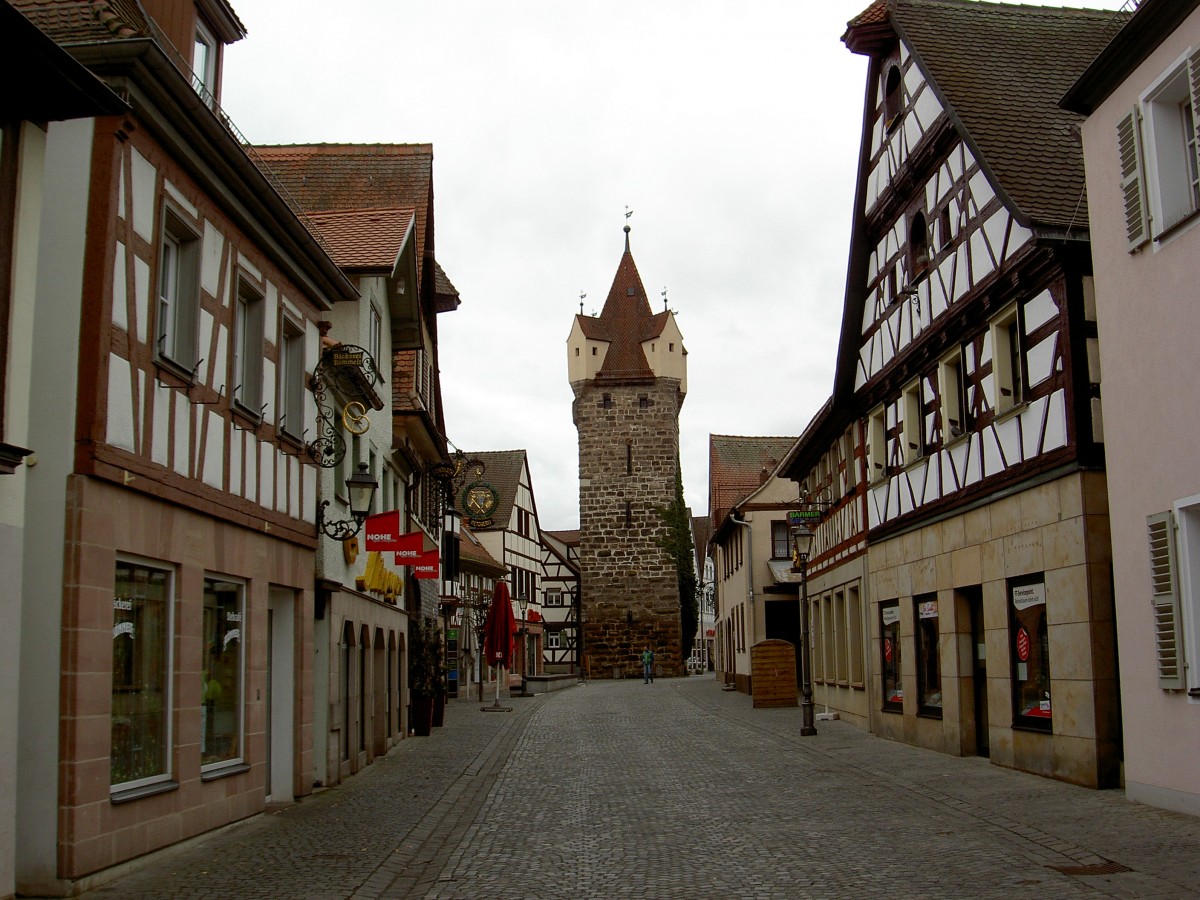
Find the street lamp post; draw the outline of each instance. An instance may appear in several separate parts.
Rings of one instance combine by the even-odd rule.
[[[810,634],[807,586],[807,561],[811,550],[814,534],[805,524],[795,524],[791,529],[793,543],[800,568],[801,580],[801,699],[802,725],[800,733],[803,737],[816,735],[812,684]]]
[[[530,599],[523,592],[517,599],[521,615],[522,677],[521,692],[524,696],[527,692],[528,658],[528,638],[527,611]]]

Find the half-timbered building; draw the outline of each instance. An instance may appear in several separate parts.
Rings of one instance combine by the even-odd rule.
[[[349,515],[345,482],[362,467],[379,484],[373,512],[397,512],[402,533],[423,533],[422,549],[433,550],[440,540],[443,495],[430,470],[447,459],[437,360],[437,314],[458,308],[458,295],[434,257],[433,150],[429,144],[318,144],[257,147],[260,163],[305,210],[307,223],[360,293],[357,303],[339,303],[330,314],[325,348],[314,384],[318,416],[312,438],[322,462],[321,497],[327,519],[345,521]],[[335,783],[369,763],[404,735],[407,636],[411,619],[439,617],[437,578],[419,578],[392,553],[367,550],[361,538],[340,539],[336,529],[324,531],[318,561],[316,640],[318,649],[317,711],[314,732],[317,782]],[[336,365],[349,352],[351,366]]]
[[[47,146],[47,123],[126,112],[127,104],[7,2],[0,2],[0,58],[6,84],[21,84],[21,90],[6,90],[0,98],[0,572],[4,572],[5,588],[0,599],[0,620],[6,625],[0,633],[0,897],[13,897],[16,887],[17,805],[21,653],[22,587],[24,567],[26,479],[38,462],[37,448],[30,439],[31,422],[40,410],[33,402],[32,359],[37,309],[36,287],[44,197],[44,169]]]
[[[543,603],[543,571],[541,533],[526,450],[467,453],[466,458],[482,462],[482,470],[473,476],[469,474],[461,498],[461,508],[465,523],[489,554],[504,565],[507,571],[514,612],[521,634],[510,677],[519,681],[521,674],[541,674],[543,670],[543,624],[540,610]],[[520,609],[521,597],[526,601],[525,610]]]
[[[751,652],[754,645],[766,639],[783,639],[799,647],[798,578],[792,575],[786,514],[795,496],[795,485],[775,472],[796,439],[788,437],[709,435],[709,507],[712,530],[709,542],[714,563],[716,670],[718,679],[744,692],[752,693]]]
[[[807,497],[833,507],[819,529],[811,562],[818,601],[812,604],[814,667],[838,689],[854,690],[854,648],[847,646],[847,667],[825,648],[851,614],[824,622],[826,590],[856,586],[868,722],[877,734],[944,751],[990,755],[994,762],[1089,785],[1111,785],[1119,775],[1119,744],[1107,507],[1098,401],[1100,389],[1082,163],[1073,116],[1058,109],[1056,101],[1108,38],[1113,13],[941,0],[880,0],[851,22],[843,39],[869,66],[846,294],[833,397],[790,456],[786,468]],[[841,555],[859,553],[865,531],[867,559],[821,583]],[[838,459],[856,463],[850,513],[846,470]]]
[[[1082,129],[1096,285],[1095,289],[1101,360],[1106,371],[1123,375],[1106,383],[1103,404],[1110,505],[1124,740],[1124,786],[1130,799],[1200,815],[1200,772],[1186,761],[1200,740],[1200,480],[1194,461],[1200,437],[1200,396],[1192,387],[1196,370],[1194,345],[1200,326],[1196,287],[1200,274],[1200,1],[1146,0],[1066,95],[1064,106],[1089,116]]]
[[[545,670],[548,674],[561,674],[579,671],[582,663],[580,633],[580,605],[579,531],[541,531],[543,572],[542,579],[542,614],[544,622],[543,655]]]
[[[59,893],[84,876],[312,791],[312,634],[317,468],[305,448],[316,414],[307,385],[319,358],[319,323],[337,300],[354,300],[358,293],[255,164],[219,109],[222,48],[245,32],[225,0],[150,0],[136,4],[19,0],[18,9],[128,100],[131,112],[52,124],[46,134],[44,253],[38,264],[30,375],[36,416],[29,423],[39,462],[28,480],[29,517],[23,577],[18,890]]]

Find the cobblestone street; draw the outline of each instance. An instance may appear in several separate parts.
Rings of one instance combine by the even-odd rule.
[[[748,696],[724,691],[708,676],[699,678],[594,682],[545,696],[509,700],[513,713],[481,713],[479,701],[451,700],[444,726],[429,738],[405,740],[392,754],[342,786],[159,855],[84,896],[97,898],[374,897],[478,898],[679,897],[1195,897],[1200,883],[1200,820],[1130,803],[1120,791],[1097,792],[993,766],[983,759],[955,758],[872,737],[842,722],[819,722],[816,738],[799,738],[800,710],[753,710]]]

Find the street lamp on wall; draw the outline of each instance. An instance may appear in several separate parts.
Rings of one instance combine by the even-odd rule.
[[[807,589],[807,562],[811,552],[814,535],[810,528],[801,522],[790,527],[794,551],[800,569],[801,579],[801,686],[802,736],[812,736],[816,734],[812,687],[811,655],[808,600]]]
[[[370,472],[368,464],[359,462],[356,473],[345,481],[348,494],[351,518],[340,520],[329,520],[325,518],[325,510],[330,504],[330,500],[324,500],[318,505],[317,529],[334,540],[346,540],[358,534],[370,510],[378,484]]]

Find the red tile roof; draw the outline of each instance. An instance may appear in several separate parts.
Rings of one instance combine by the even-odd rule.
[[[731,509],[760,487],[785,457],[796,441],[795,437],[759,437],[710,434],[710,477],[709,516],[714,531],[718,528]]]
[[[625,248],[604,306],[599,317],[576,316],[582,331],[588,339],[607,341],[609,345],[603,365],[597,374],[597,380],[608,378],[621,379],[654,377],[640,343],[661,334],[668,317],[666,312],[655,314],[651,311],[645,290],[630,251],[627,237]]]
[[[260,146],[254,148],[261,161],[307,214],[352,210],[411,208],[415,215],[418,264],[423,269],[425,261],[435,257],[432,243],[433,225],[432,144],[313,144]]]
[[[336,264],[342,269],[385,269],[390,273],[394,267],[405,239],[413,225],[414,213],[413,209],[398,208],[394,209],[348,210],[309,214],[308,218],[320,232]]]
[[[57,42],[66,44],[102,42],[151,36],[150,25],[136,0],[39,0],[9,0],[12,4],[45,33]]]

